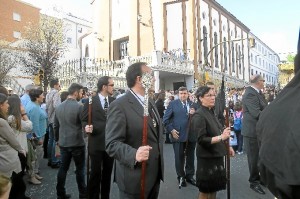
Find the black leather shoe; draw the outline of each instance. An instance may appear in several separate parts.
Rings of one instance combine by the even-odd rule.
[[[71,198],[71,194],[66,194],[63,196],[57,196],[57,199],[67,199]]]
[[[187,178],[186,181],[191,184],[195,186],[196,186],[196,180],[193,178]]]
[[[181,187],[186,187],[187,185],[186,180],[182,177],[180,177],[179,180],[179,189],[181,189]]]
[[[250,184],[250,188],[256,192],[260,194],[265,194],[264,190],[263,190],[259,184]]]
[[[51,168],[56,169],[56,168],[60,168],[60,163],[56,163],[54,164],[53,165],[52,163]]]

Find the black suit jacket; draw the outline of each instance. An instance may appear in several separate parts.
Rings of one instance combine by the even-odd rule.
[[[198,109],[195,113],[192,119],[191,126],[191,130],[197,135],[197,152],[196,150],[197,157],[207,158],[216,157],[222,157],[226,155],[226,148],[224,143],[222,142],[211,144],[212,137],[219,136],[222,132],[222,126],[219,122],[213,111],[213,109],[209,110],[207,107],[201,106]]]
[[[135,158],[137,150],[142,145],[143,125],[143,107],[131,92],[128,91],[125,95],[115,100],[110,106],[106,128],[106,151],[111,157],[115,158],[114,177],[119,189],[130,194],[140,194],[141,172],[141,163],[135,163]],[[149,160],[147,161],[146,172],[145,192],[149,193],[159,177],[163,181],[163,140],[163,128],[160,119],[158,119],[158,126],[155,128],[151,119],[149,117],[147,126],[148,132],[148,145],[152,147],[150,151]],[[149,99],[157,116],[159,115],[153,101]]]
[[[92,97],[92,119],[93,131],[90,135],[89,133],[89,138],[88,149],[90,154],[95,154],[100,151],[105,151],[105,133],[106,121],[107,119],[105,115],[105,112],[101,104],[100,99],[98,93],[96,96]],[[83,129],[88,123],[88,111],[89,101],[87,101],[84,105],[83,111],[82,114],[82,119]],[[112,97],[108,97],[109,104],[110,106],[111,102],[115,99]]]

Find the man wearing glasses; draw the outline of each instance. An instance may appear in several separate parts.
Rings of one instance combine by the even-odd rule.
[[[92,125],[88,125],[89,100],[85,103],[82,115],[82,119],[83,127],[85,127],[85,132],[89,134],[88,145],[88,152],[90,157],[91,163],[91,170],[88,187],[88,193],[90,199],[99,199],[100,195],[102,199],[109,199],[111,180],[111,176],[113,165],[113,158],[109,157],[105,150],[105,131],[107,118],[107,114],[109,106],[114,99],[112,96],[114,87],[114,83],[112,78],[107,76],[103,76],[98,80],[97,87],[97,93],[92,99]]]
[[[242,98],[243,110],[243,122],[242,120],[243,127],[241,132],[244,137],[244,144],[247,154],[249,170],[250,175],[249,180],[250,184],[250,188],[257,192],[261,194],[265,194],[264,190],[261,188],[260,183],[261,183],[260,178],[258,166],[259,158],[259,149],[256,130],[256,125],[258,121],[260,114],[267,105],[267,102],[264,97],[261,90],[264,88],[264,83],[265,81],[262,76],[257,74],[251,77],[250,80],[251,86],[247,87],[244,94]]]

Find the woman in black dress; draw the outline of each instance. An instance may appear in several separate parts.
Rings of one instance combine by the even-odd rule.
[[[226,173],[224,165],[224,157],[226,154],[226,147],[223,141],[227,140],[230,136],[230,128],[225,128],[224,131],[222,125],[218,121],[214,114],[213,109],[215,102],[215,92],[210,88],[205,86],[198,88],[196,96],[200,104],[199,109],[195,113],[193,117],[191,122],[191,126],[194,132],[198,134],[197,147],[197,161],[196,184],[200,191],[199,195],[199,199],[216,199],[216,192],[226,188]],[[233,157],[234,151],[230,146],[230,152]]]

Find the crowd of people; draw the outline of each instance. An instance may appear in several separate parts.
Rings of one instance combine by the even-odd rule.
[[[20,199],[31,198],[26,195],[25,175],[28,175],[28,182],[38,186],[43,183],[39,165],[43,157],[48,159],[48,166],[54,169],[58,169],[57,176],[56,194],[58,199],[66,199],[72,196],[66,192],[65,183],[72,158],[75,163],[76,182],[78,186],[79,198],[104,199],[109,198],[112,172],[119,189],[119,196],[123,199],[133,199],[142,197],[152,199],[158,198],[160,182],[164,180],[164,170],[163,147],[164,142],[173,144],[175,167],[179,189],[186,187],[188,183],[199,188],[199,199],[216,199],[216,193],[226,188],[227,179],[224,158],[229,150],[230,157],[246,151],[250,174],[249,178],[250,188],[260,194],[265,194],[264,189],[260,186],[263,182],[259,166],[259,152],[261,141],[257,134],[256,125],[263,110],[275,99],[274,90],[264,90],[264,78],[260,75],[255,75],[250,78],[251,86],[241,89],[226,89],[226,98],[217,100],[221,96],[212,82],[207,82],[205,86],[201,86],[194,92],[188,91],[187,87],[181,87],[176,91],[163,91],[156,93],[145,90],[145,77],[152,73],[151,68],[145,63],[138,62],[129,66],[126,75],[128,90],[124,92],[115,91],[113,78],[106,76],[100,77],[97,83],[97,90],[88,98],[88,91],[80,84],[72,83],[66,91],[61,92],[59,80],[55,79],[50,81],[51,90],[46,95],[41,88],[33,85],[27,85],[23,97],[13,94],[9,95],[4,87],[0,87],[0,198]],[[215,109],[217,103],[227,101],[230,125],[225,128],[224,113],[218,114]],[[237,138],[237,144],[228,148],[225,142],[230,140],[233,131]],[[144,129],[147,128],[147,144],[142,144]],[[141,189],[141,183],[146,180],[145,186]],[[148,80],[153,85],[154,78]],[[84,178],[88,174],[88,183]],[[198,164],[195,169],[195,158]],[[149,96],[149,100],[145,100],[145,96]],[[277,192],[272,192],[277,196]]]

